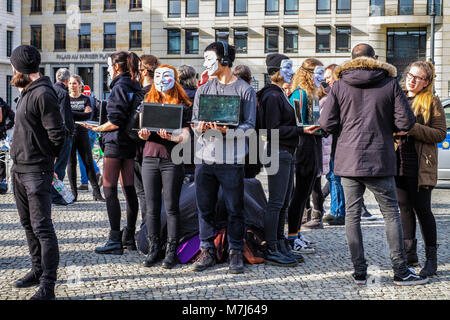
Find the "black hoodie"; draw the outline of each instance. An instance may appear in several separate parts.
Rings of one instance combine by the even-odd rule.
[[[50,171],[54,171],[54,161],[60,152],[65,140],[65,131],[58,103],[58,97],[48,76],[42,76],[22,91],[16,107],[15,125],[13,137],[11,145],[11,155],[14,165],[13,170],[20,173]]]
[[[271,140],[270,129],[279,129],[279,143],[280,149],[283,149],[293,154],[299,142],[299,136],[303,134],[303,128],[297,126],[294,108],[290,103],[289,100],[281,88],[273,84],[267,84],[264,88],[257,92],[257,96],[259,105],[259,111],[258,119],[263,129],[267,129],[268,138],[269,144]]]

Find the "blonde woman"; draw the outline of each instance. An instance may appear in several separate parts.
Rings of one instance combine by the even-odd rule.
[[[413,128],[405,135],[396,137],[397,168],[398,172],[396,179],[397,191],[403,229],[404,241],[408,265],[413,266],[418,266],[418,259],[416,251],[417,240],[415,239],[416,229],[416,215],[419,221],[425,245],[426,257],[425,267],[419,272],[422,277],[435,275],[437,268],[437,240],[436,223],[431,210],[431,193],[437,182],[437,143],[442,142],[446,136],[446,124],[445,113],[438,97],[433,94],[434,79],[435,75],[434,66],[429,62],[418,61],[411,64],[406,70],[404,86],[410,105],[416,117],[416,122]]]

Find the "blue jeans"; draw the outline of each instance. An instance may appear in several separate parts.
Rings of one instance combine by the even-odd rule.
[[[83,162],[78,152],[77,153],[80,170],[81,178],[81,184],[83,185],[87,185],[88,183],[88,179],[85,167]],[[97,133],[89,129],[88,134],[90,139],[91,149],[92,149],[96,139],[97,135]],[[95,161],[93,162],[94,166],[95,172],[97,175],[100,171]]]
[[[344,192],[343,188],[341,184],[341,177],[334,175],[334,157],[330,157],[330,165],[329,163],[330,168],[329,173],[325,176],[329,182],[329,187],[331,200],[330,205],[330,214],[339,217],[345,217],[345,201]]]
[[[62,148],[59,156],[56,160],[54,167],[54,171],[57,175],[59,179],[59,180],[63,181],[65,177],[67,165],[68,163],[72,147],[73,140],[73,136],[69,135],[66,135],[66,138]],[[61,196],[52,186],[52,190],[51,194],[52,200],[54,200]]]
[[[268,183],[269,197],[264,217],[264,224],[265,238],[269,246],[272,246],[276,244],[278,240],[285,238],[284,233],[285,222],[292,192],[294,184],[294,178],[295,174],[294,170],[295,166],[295,156],[284,150],[279,150],[279,169],[277,173],[273,175],[268,175]]]
[[[228,224],[227,231],[229,248],[243,251],[243,241],[245,233],[244,208],[244,165],[216,164],[197,164],[195,171],[196,199],[197,201],[200,239],[202,248],[209,248],[214,247],[214,242],[216,229],[215,224],[215,211],[218,200],[219,185],[222,187],[224,200],[228,215]]]

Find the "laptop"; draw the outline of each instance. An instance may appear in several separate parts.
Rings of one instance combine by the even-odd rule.
[[[140,129],[145,128],[151,131],[158,131],[161,129],[166,129],[167,132],[171,133],[176,130],[182,128],[183,105],[166,104],[154,103],[143,103],[141,111],[140,122]]]
[[[99,126],[107,122],[107,113],[106,109],[107,101],[103,100],[97,100],[96,103],[96,108],[98,109],[96,113],[98,116],[94,118],[96,120],[79,121],[75,121],[76,124],[83,124],[95,126]]]
[[[201,94],[199,100],[199,106],[198,119],[193,123],[197,123],[200,121],[211,122],[215,122],[219,125],[226,126],[238,126],[240,118],[240,97],[231,95],[211,95]]]

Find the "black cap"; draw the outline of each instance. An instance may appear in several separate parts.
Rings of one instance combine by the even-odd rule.
[[[39,72],[39,67],[41,60],[41,56],[39,51],[35,47],[28,45],[21,45],[16,48],[13,51],[10,58],[11,63],[18,72],[25,74],[30,74]]]
[[[267,69],[269,76],[273,75],[274,74],[278,71],[280,70],[281,61],[287,59],[289,59],[290,58],[282,54],[274,53],[272,54],[267,55],[266,59],[266,63]]]

